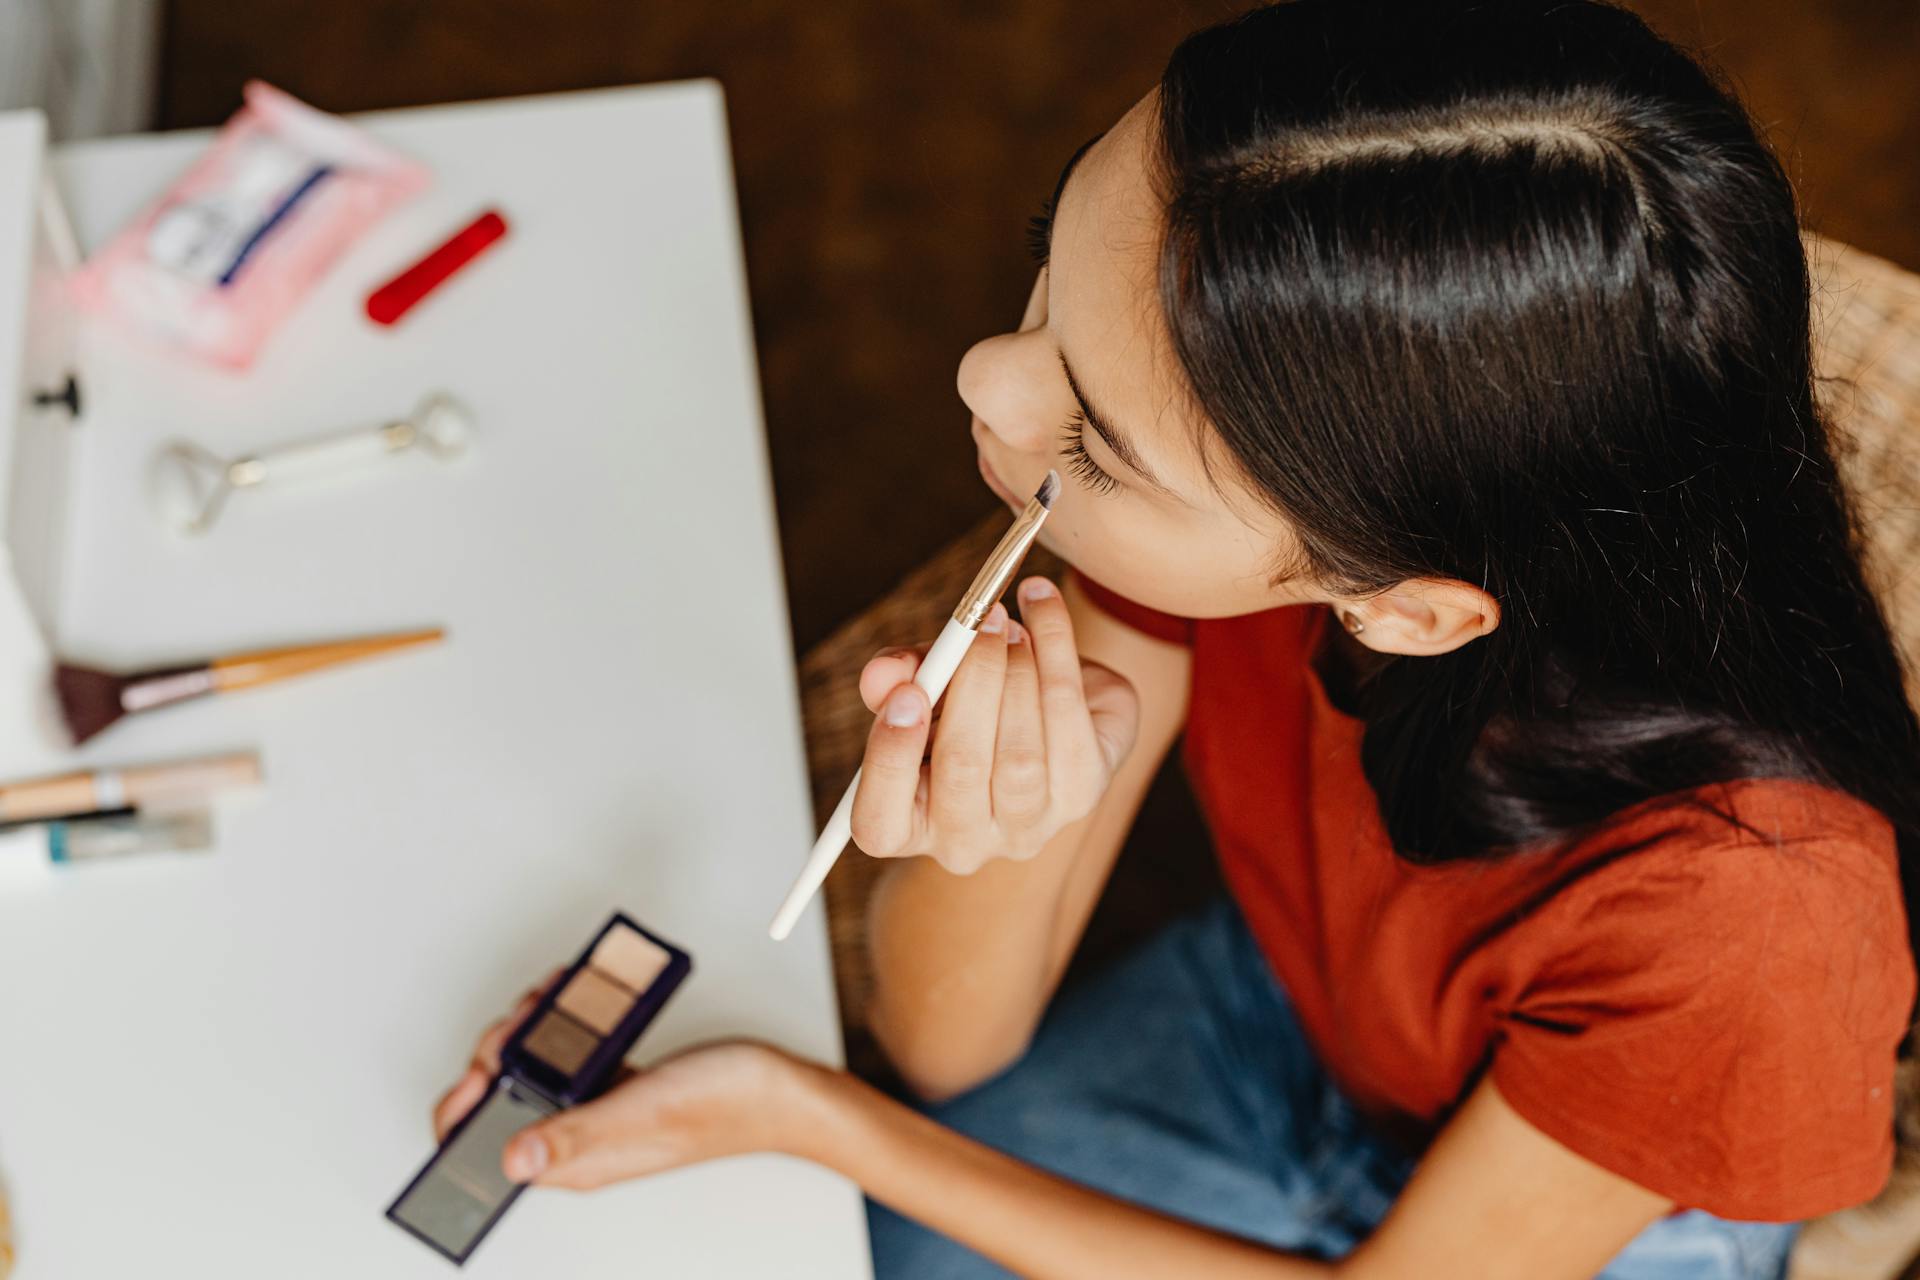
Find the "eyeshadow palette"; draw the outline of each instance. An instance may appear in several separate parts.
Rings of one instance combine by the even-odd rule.
[[[482,1101],[447,1135],[437,1152],[389,1208],[386,1216],[456,1263],[463,1263],[524,1187],[505,1178],[501,1168],[502,1153],[515,1132],[549,1115],[592,1098],[603,1091],[640,1035],[691,969],[690,956],[618,912],[539,1002],[501,1049],[501,1072]]]

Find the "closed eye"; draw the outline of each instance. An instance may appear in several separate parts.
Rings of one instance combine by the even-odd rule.
[[[1083,413],[1076,408],[1061,431],[1062,451],[1069,472],[1089,490],[1099,494],[1109,494],[1118,487],[1119,481],[1092,458],[1084,446],[1084,433],[1087,423]]]

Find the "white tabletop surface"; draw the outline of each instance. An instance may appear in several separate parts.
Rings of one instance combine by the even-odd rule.
[[[218,850],[202,859],[75,869],[52,884],[0,893],[0,1174],[11,1196],[22,1280],[154,1277],[446,1277],[451,1267],[384,1219],[382,1210],[431,1152],[428,1106],[459,1071],[476,1033],[621,907],[694,954],[695,973],[639,1047],[641,1060],[709,1038],[750,1033],[829,1060],[840,1051],[824,931],[817,907],[787,944],[770,943],[764,927],[813,835],[721,100],[710,82],[368,115],[365,125],[433,166],[436,185],[358,243],[243,377],[193,366],[93,327],[84,334],[85,422],[61,644],[74,657],[128,665],[442,623],[448,645],[124,722],[76,756],[33,746],[15,724],[0,739],[6,775],[258,747],[269,782],[253,799],[220,806]],[[473,1277],[856,1277],[869,1273],[861,1201],[852,1185],[803,1163],[765,1155],[722,1162],[587,1196],[537,1191],[522,1197],[466,1267]],[[436,388],[472,404],[481,432],[469,458],[450,466],[402,456],[377,471],[239,496],[210,537],[190,542],[162,533],[142,500],[142,475],[157,442],[177,434],[232,454],[392,416]],[[204,133],[92,142],[55,151],[52,164],[85,246],[96,246],[197,154]],[[391,331],[362,318],[365,291],[492,202],[511,218],[511,236]]]

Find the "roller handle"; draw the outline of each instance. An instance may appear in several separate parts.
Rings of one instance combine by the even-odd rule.
[[[229,466],[228,481],[239,487],[246,487],[270,480],[299,479],[318,474],[363,465],[391,454],[400,440],[410,441],[412,432],[402,423],[352,430],[282,446],[273,450],[237,460]]]

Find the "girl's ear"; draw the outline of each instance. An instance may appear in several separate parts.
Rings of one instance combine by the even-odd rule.
[[[1488,592],[1458,579],[1408,579],[1386,592],[1363,599],[1333,601],[1333,607],[1341,621],[1359,642],[1379,652],[1415,656],[1429,656],[1448,652],[1494,630],[1499,625],[1500,606]]]

